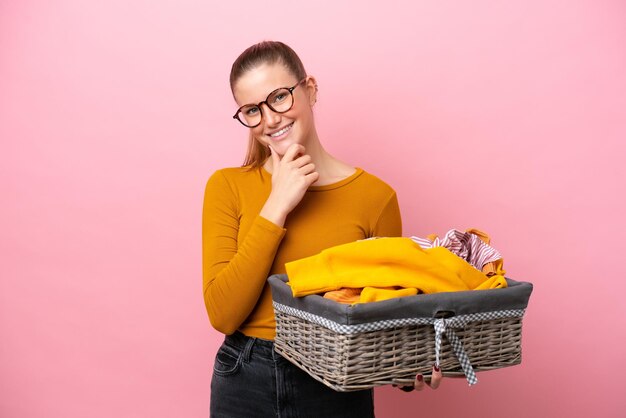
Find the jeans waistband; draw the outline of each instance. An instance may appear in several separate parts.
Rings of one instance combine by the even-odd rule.
[[[225,336],[225,343],[243,350],[247,353],[252,353],[268,358],[274,358],[274,342],[270,340],[247,336],[239,331],[235,331],[235,333]]]

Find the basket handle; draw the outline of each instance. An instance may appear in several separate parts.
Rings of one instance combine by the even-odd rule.
[[[448,310],[439,310],[441,311],[437,311],[433,316],[435,318],[450,318],[456,316],[456,314],[454,311]]]

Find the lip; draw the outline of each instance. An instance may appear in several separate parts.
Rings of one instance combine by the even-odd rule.
[[[294,122],[291,122],[291,123],[267,133],[267,135],[270,139],[275,141],[278,140],[282,139],[288,135],[293,128],[293,126]],[[272,134],[281,130],[290,126],[291,126],[291,128],[281,135],[277,137],[273,137],[271,136]]]

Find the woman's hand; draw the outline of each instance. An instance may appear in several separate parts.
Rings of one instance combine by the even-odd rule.
[[[437,389],[439,386],[443,377],[440,369],[433,365],[432,376],[430,382],[426,382],[421,373],[416,376],[413,386],[408,386],[402,385],[398,387],[400,389],[404,391],[409,392],[415,390],[419,391],[423,390],[426,385],[433,389]]]
[[[309,186],[315,182],[319,177],[309,155],[304,154],[305,148],[300,144],[291,144],[281,159],[270,146],[272,163],[272,191],[260,213],[265,218],[282,227],[288,214],[294,209],[301,200]]]

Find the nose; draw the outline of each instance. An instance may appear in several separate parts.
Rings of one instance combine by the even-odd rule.
[[[268,105],[264,103],[260,106],[264,106],[262,111],[264,120],[265,120],[266,125],[270,127],[274,127],[279,125],[281,120],[281,116],[280,114],[275,112],[267,106]]]

